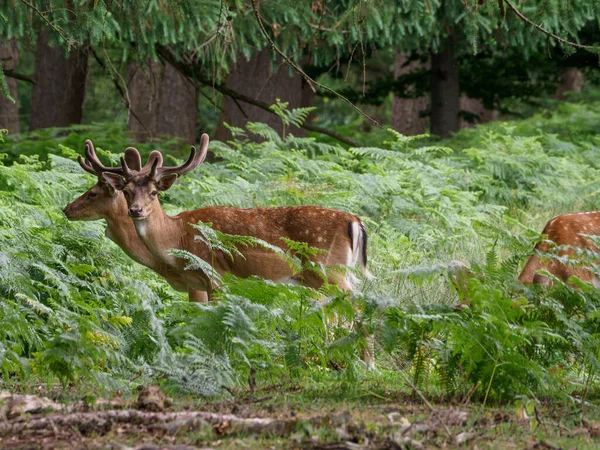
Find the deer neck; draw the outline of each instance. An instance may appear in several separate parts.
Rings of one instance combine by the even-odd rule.
[[[139,238],[132,220],[128,216],[127,207],[124,200],[122,207],[114,214],[105,217],[107,224],[106,236],[116,244],[132,259],[141,264],[153,269],[158,266],[154,257]]]
[[[185,223],[177,217],[172,217],[166,214],[159,203],[157,208],[143,220],[133,220],[135,230],[140,240],[153,255],[169,265],[174,265],[177,258],[169,254],[170,249],[182,249],[182,238],[185,234]]]

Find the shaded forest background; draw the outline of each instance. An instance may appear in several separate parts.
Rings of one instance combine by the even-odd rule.
[[[208,132],[213,139],[224,140],[232,137],[226,125],[241,127],[248,121],[263,122],[283,132],[281,120],[267,108],[279,99],[292,108],[317,107],[303,128],[288,130],[297,136],[315,132],[346,144],[367,144],[364,134],[383,125],[409,136],[428,132],[444,138],[460,129],[495,120],[526,115],[553,100],[562,100],[571,92],[580,92],[585,82],[598,83],[598,58],[592,45],[600,40],[598,13],[592,2],[578,1],[569,8],[540,1],[523,10],[548,30],[560,33],[581,48],[562,44],[507,11],[483,1],[455,6],[443,1],[394,3],[328,2],[320,0],[301,5],[252,2],[255,18],[249,5],[202,2],[197,5],[181,3],[179,13],[150,2],[146,6],[169,17],[159,30],[160,15],[150,13],[145,23],[134,16],[140,13],[137,3],[88,5],[78,3],[65,18],[58,3],[17,3],[5,22],[0,55],[10,97],[0,100],[0,126],[13,134],[44,128],[104,122],[126,123],[134,141],[149,141],[165,134],[187,144],[195,143],[202,132]],[[213,28],[195,31],[199,43],[180,42],[196,23],[180,23],[187,13],[211,15]],[[99,14],[105,25],[119,19],[119,32],[93,29],[97,23],[86,15]],[[134,41],[141,25],[157,35],[145,37],[147,49]],[[352,108],[338,94],[359,107],[365,115]],[[159,32],[173,33],[165,44]],[[404,29],[390,29],[398,21]],[[129,38],[122,25],[130,26]],[[335,29],[325,25],[333,20]],[[122,12],[124,19],[113,18]]]

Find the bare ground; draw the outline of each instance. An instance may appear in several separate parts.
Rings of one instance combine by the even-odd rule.
[[[366,395],[346,401],[307,398],[296,392],[271,389],[233,400],[205,403],[187,399],[175,404],[156,387],[148,387],[140,391],[137,401],[126,402],[119,399],[97,402],[92,408],[80,402],[66,406],[41,397],[0,393],[0,449],[70,449],[74,448],[139,449],[185,449],[208,448],[239,449],[391,449],[470,448],[538,449],[597,448],[596,440],[600,438],[600,423],[588,418],[597,414],[594,409],[570,408],[539,404],[529,413],[523,408],[512,409],[490,408],[469,404],[428,406],[410,396],[391,395],[389,399],[378,395]]]

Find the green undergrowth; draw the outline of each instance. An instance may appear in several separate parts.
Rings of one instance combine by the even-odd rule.
[[[120,150],[132,144],[122,129],[110,124],[40,132],[1,143],[0,188],[0,364],[3,385],[21,391],[38,382],[88,391],[130,390],[137,385],[158,381],[172,393],[228,397],[232,392],[280,383],[317,384],[324,392],[355,396],[368,391],[370,376],[359,357],[374,334],[378,378],[406,387],[416,386],[428,395],[446,399],[469,398],[483,403],[550,398],[592,401],[597,395],[600,294],[585,285],[579,291],[562,284],[551,290],[522,287],[515,280],[544,223],[555,213],[593,208],[597,198],[600,116],[598,103],[561,105],[555,112],[512,123],[497,123],[463,132],[448,142],[433,143],[426,137],[407,138],[389,131],[379,146],[348,149],[309,138],[281,137],[264,124],[250,123],[245,130],[233,128],[233,141],[210,143],[218,162],[204,164],[178,181],[161,200],[170,213],[212,204],[244,207],[312,204],[341,209],[360,215],[369,231],[369,269],[376,278],[363,281],[357,294],[349,297],[330,287],[319,293],[300,286],[280,285],[267,281],[226,277],[218,301],[207,305],[190,303],[153,273],[133,263],[103,235],[103,222],[69,222],[60,210],[94,182],[75,162],[86,138],[92,138],[104,163],[117,164]],[[456,292],[448,270],[449,261],[459,259],[473,268]],[[216,252],[228,246],[213,236]],[[262,144],[248,141],[250,134],[264,138]],[[144,155],[157,144],[139,145]],[[562,132],[560,124],[573,129],[571,133]],[[457,309],[458,300],[471,306]]]

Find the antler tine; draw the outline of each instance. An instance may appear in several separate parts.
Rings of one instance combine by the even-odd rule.
[[[95,171],[86,159],[85,162],[81,155],[78,155],[78,161],[81,167],[87,172],[94,175],[97,175],[96,171]]]
[[[132,170],[139,171],[142,169],[141,156],[138,150],[132,147],[128,147],[124,153],[124,157],[127,163],[127,166]]]
[[[121,174],[124,175],[126,179],[131,179],[134,175],[127,165],[126,161],[124,157],[120,157],[121,166],[121,170],[122,170]]]
[[[121,168],[113,168],[105,167],[100,161],[95,152],[94,147],[92,141],[88,139],[85,143],[85,149],[86,161],[89,162],[95,173],[98,177],[102,172],[107,172],[119,174],[122,174]]]
[[[148,176],[150,178],[149,179],[158,181],[157,174],[158,168],[159,158],[155,158],[153,162]],[[161,154],[161,158],[162,160],[162,156]]]
[[[185,163],[179,166],[167,167],[162,167],[157,169],[157,173],[159,177],[169,174],[173,174],[182,175],[195,168],[197,164],[195,164],[196,152],[195,148],[192,146],[190,151],[190,155]]]
[[[199,153],[198,153],[196,165],[198,165],[202,163],[205,159],[207,155],[209,142],[209,138],[208,134],[204,133],[203,133],[201,137],[201,144]]]
[[[153,165],[155,160],[158,160],[157,167],[161,167],[163,163],[163,158],[161,153],[157,150],[153,150],[149,155],[147,163],[143,166],[142,171],[142,172],[146,172],[151,170],[152,165]]]

